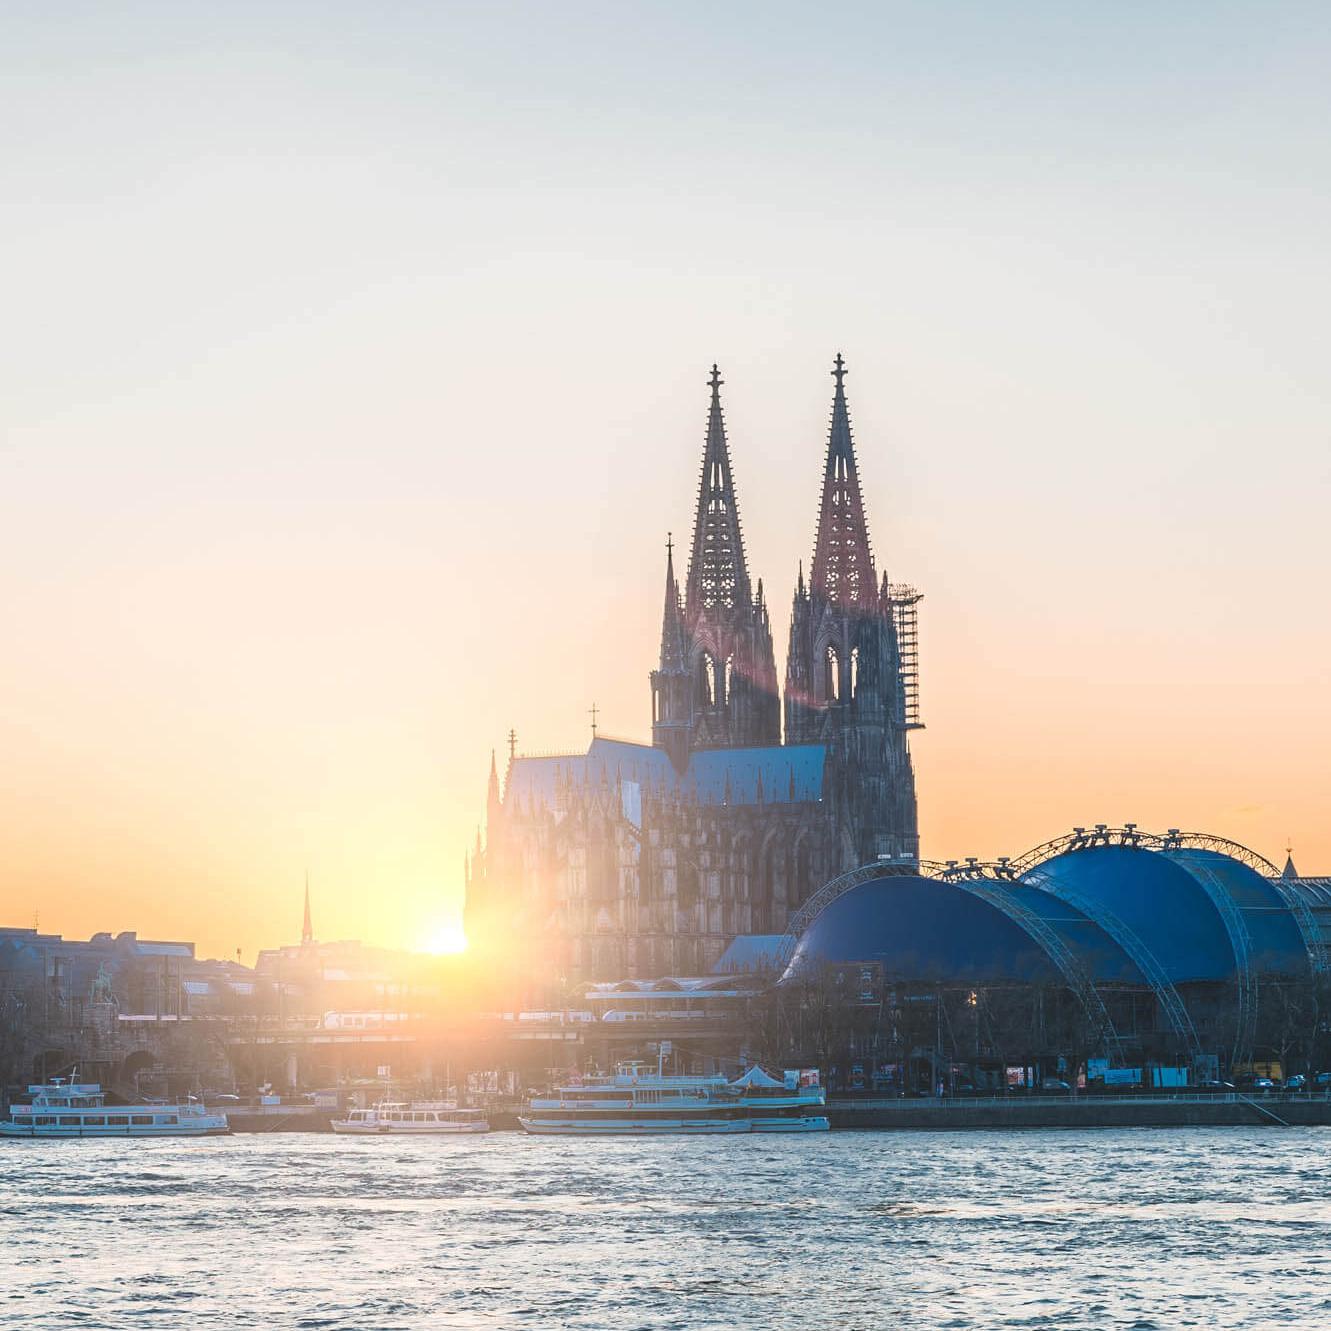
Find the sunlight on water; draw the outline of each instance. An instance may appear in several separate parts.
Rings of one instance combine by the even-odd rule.
[[[412,1141],[269,1134],[205,1140],[5,1142],[0,1151],[0,1325],[42,1331],[278,1326],[366,1331],[525,1327],[615,1331],[653,1328],[1083,1328],[1263,1327],[1286,1319],[1308,1326],[1331,1324],[1331,1135],[1320,1129],[909,1134],[834,1133],[827,1137],[612,1140],[531,1139],[512,1134]]]

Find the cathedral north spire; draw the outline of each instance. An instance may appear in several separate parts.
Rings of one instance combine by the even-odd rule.
[[[810,584],[811,593],[831,604],[869,606],[877,600],[877,585],[844,388],[846,371],[844,358],[838,353],[831,373],[836,381]]]
[[[312,944],[314,940],[313,934],[310,897],[309,876],[307,870],[305,884],[303,922],[301,944],[307,946]]]
[[[845,393],[846,363],[838,352],[832,372],[835,384],[813,560],[806,590],[802,567],[793,599],[785,693],[785,742],[825,744],[831,769],[847,793],[847,838],[859,863],[883,856],[912,857],[919,853],[914,778],[907,743],[906,689],[893,595],[885,577],[880,585],[874,566]]]

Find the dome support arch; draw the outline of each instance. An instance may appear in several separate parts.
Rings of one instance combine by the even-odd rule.
[[[1190,1054],[1196,1059],[1201,1055],[1200,1041],[1190,1015],[1170,978],[1145,943],[1121,920],[1100,901],[1055,880],[1052,875],[1044,874],[1037,868],[1021,874],[1023,881],[1038,887],[1079,910],[1102,928],[1128,955],[1146,978],[1171,1027],[1186,1043]]]

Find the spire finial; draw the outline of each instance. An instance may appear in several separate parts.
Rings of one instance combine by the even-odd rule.
[[[509,758],[511,764],[515,757],[517,738],[517,734],[515,728],[510,728],[507,739],[509,750]]]
[[[836,380],[836,385],[838,389],[842,389],[844,377],[848,372],[844,367],[846,362],[839,351],[835,358],[834,364],[835,368],[831,373]]]
[[[591,732],[593,741],[597,736],[599,710],[597,705],[594,701],[588,713],[591,719]]]
[[[719,396],[719,387],[725,382],[720,377],[718,364],[714,362],[709,379],[709,382],[712,392],[714,398]]]
[[[667,537],[666,548],[669,562],[673,559],[673,533],[668,530]]]

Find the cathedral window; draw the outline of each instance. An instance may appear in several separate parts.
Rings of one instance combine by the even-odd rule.
[[[705,707],[713,706],[717,700],[717,671],[715,659],[707,652],[703,652],[699,661],[698,692],[700,703]]]
[[[839,659],[835,646],[829,644],[826,651],[825,668],[826,679],[825,684],[825,695],[827,700],[831,702],[839,702],[841,695],[841,685]]]
[[[850,683],[849,688],[850,696],[853,700],[858,694],[859,684],[860,654],[858,646],[852,649],[850,657]]]

